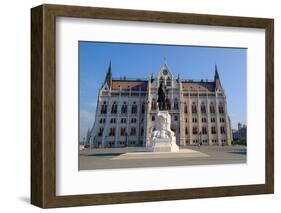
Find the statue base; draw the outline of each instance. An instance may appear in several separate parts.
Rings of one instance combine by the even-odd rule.
[[[179,151],[179,147],[176,143],[176,139],[175,134],[170,128],[171,121],[171,117],[168,112],[169,111],[160,111],[157,113],[156,120],[156,130],[154,131],[153,132],[150,140],[146,147],[146,151],[153,152],[177,152]]]
[[[178,152],[179,150],[179,148],[177,144],[165,139],[157,139],[151,146],[147,146],[146,149],[146,151],[153,152]]]

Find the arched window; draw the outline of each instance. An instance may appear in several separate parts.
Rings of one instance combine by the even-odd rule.
[[[132,106],[131,111],[132,114],[136,114],[137,112],[137,106],[135,101]]]
[[[193,131],[191,132],[195,135],[196,134],[198,134],[198,130],[197,127],[193,127]]]
[[[216,128],[217,127],[213,126],[211,128],[211,134],[216,134]]]
[[[151,105],[151,110],[156,110],[157,106],[155,99],[153,97]]]
[[[98,136],[102,136],[103,134],[103,132],[104,128],[102,127],[99,129]]]
[[[168,77],[166,83],[167,86],[171,86],[171,79],[172,78]]]
[[[176,97],[174,100],[174,110],[178,110],[179,108],[178,101]]]
[[[132,127],[130,131],[130,135],[133,136],[137,135],[136,134],[136,128],[134,127]]]
[[[126,102],[124,102],[121,108],[121,113],[126,114],[127,112],[127,106]]]
[[[210,113],[213,114],[215,113],[215,108],[213,103],[211,101],[210,106]]]
[[[225,130],[224,126],[221,126],[220,128],[220,132],[221,134],[225,134]]]
[[[137,121],[137,119],[135,118],[131,118],[131,123],[136,123]]]
[[[201,104],[201,113],[205,113],[204,114],[206,113],[206,109],[205,104],[203,101]]]
[[[107,107],[106,102],[102,102],[104,103],[101,105],[101,114],[106,114],[107,112]]]
[[[192,105],[192,113],[195,114],[197,113],[197,108],[195,102],[193,102]]]
[[[115,136],[115,128],[110,128],[109,136]]]
[[[121,136],[126,136],[126,128],[121,128],[120,133]]]
[[[220,114],[223,114],[224,112],[224,108],[222,104],[223,103],[219,103],[219,105],[218,109]]]
[[[115,101],[114,101],[113,105],[112,103],[111,112],[112,114],[116,114],[117,112],[117,105]]]
[[[204,126],[202,128],[202,134],[205,135],[207,134],[207,128],[208,127]]]

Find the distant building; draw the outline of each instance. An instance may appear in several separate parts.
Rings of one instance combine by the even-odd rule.
[[[136,146],[145,146],[147,141],[149,141],[154,128],[157,111],[157,107],[158,89],[161,82],[168,92],[168,101],[167,106],[172,119],[171,128],[175,133],[176,137],[176,143],[180,146],[191,145],[201,143],[204,145],[231,145],[232,137],[231,124],[227,109],[227,103],[226,96],[219,77],[217,66],[215,66],[215,70],[214,80],[210,81],[204,80],[184,80],[179,77],[175,78],[165,62],[155,77],[150,76],[146,79],[129,79],[125,78],[117,79],[112,78],[111,64],[110,64],[103,84],[98,93],[98,98],[94,124],[91,130],[87,134],[86,139],[86,143],[93,147],[113,147]]]
[[[233,130],[232,132],[233,136],[233,140],[235,141],[238,140],[246,140],[247,138],[247,126],[245,124],[243,125],[240,123],[238,123],[238,130]]]

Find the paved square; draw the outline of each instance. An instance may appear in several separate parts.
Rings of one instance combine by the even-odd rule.
[[[226,146],[222,147],[216,146],[203,146],[199,147],[193,146],[189,146],[180,149],[180,152],[176,153],[143,153],[144,147],[115,148],[93,149],[86,149],[79,152],[79,170],[106,169],[131,168],[160,167],[174,166],[203,165],[228,164],[237,164],[246,163],[247,149],[245,146]]]

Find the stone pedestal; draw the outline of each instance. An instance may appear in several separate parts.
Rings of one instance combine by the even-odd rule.
[[[176,143],[176,138],[174,132],[170,129],[171,123],[171,117],[168,112],[169,111],[158,111],[156,118],[156,128],[153,132],[151,136],[151,138],[149,142],[146,146],[146,151],[155,152],[177,152],[179,151],[179,147]]]

